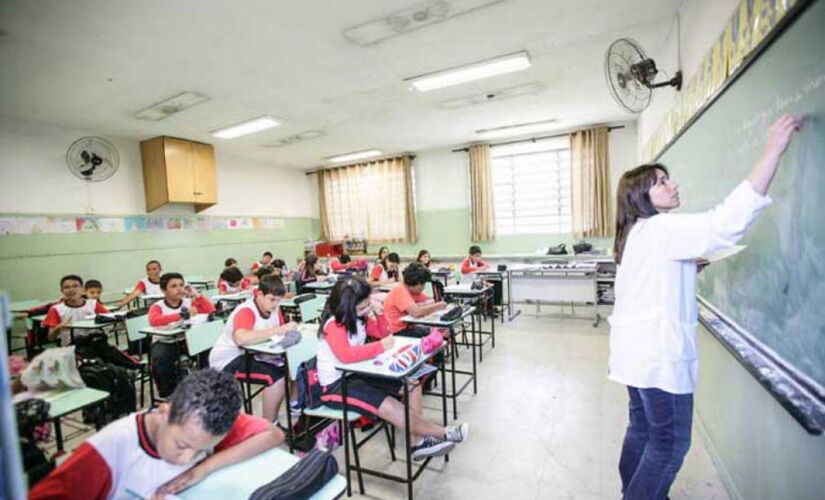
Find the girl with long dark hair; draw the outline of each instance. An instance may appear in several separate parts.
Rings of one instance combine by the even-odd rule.
[[[342,408],[341,381],[342,374],[335,366],[341,363],[352,363],[373,358],[392,348],[395,340],[380,326],[373,313],[370,298],[372,289],[369,283],[361,277],[353,276],[338,281],[333,288],[325,309],[319,332],[320,342],[317,355],[318,378],[323,390],[322,400],[326,405],[336,408]],[[347,394],[348,408],[362,415],[385,420],[400,429],[404,429],[405,415],[403,403],[398,399],[403,388],[401,381],[357,375],[349,378],[347,382]],[[467,441],[469,428],[466,423],[455,426],[443,427],[427,422],[422,416],[422,392],[421,383],[409,388],[412,455],[416,461],[429,457],[447,454],[455,445]],[[367,337],[381,339],[377,342],[366,343]]]

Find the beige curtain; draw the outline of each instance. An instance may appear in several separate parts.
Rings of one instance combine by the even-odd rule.
[[[570,135],[571,156],[572,212],[573,233],[575,237],[613,237],[613,220],[611,214],[611,205],[607,126],[576,131]]]
[[[471,145],[469,153],[470,187],[471,195],[472,241],[490,241],[495,239],[495,228],[494,205],[490,148],[489,144]]]
[[[402,156],[319,171],[319,196],[322,236],[328,240],[339,240],[349,238],[362,238],[374,243],[413,242],[417,239],[417,232],[412,189],[411,160],[409,156]]]

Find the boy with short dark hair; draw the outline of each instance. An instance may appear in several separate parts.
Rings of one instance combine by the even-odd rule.
[[[269,421],[276,421],[279,409],[285,394],[285,368],[271,363],[252,358],[247,366],[241,346],[256,344],[277,336],[282,336],[288,331],[297,329],[298,325],[294,322],[284,324],[284,320],[278,305],[287,291],[280,277],[269,275],[262,278],[253,297],[241,304],[231,313],[226,322],[222,333],[209,354],[209,367],[233,374],[236,378],[245,380],[247,376],[247,368],[251,379],[268,385],[263,391],[263,417]]]
[[[60,285],[63,298],[60,302],[50,307],[42,325],[48,328],[47,338],[51,341],[56,340],[59,335],[61,345],[66,346],[71,343],[70,328],[71,322],[93,317],[97,314],[110,312],[106,307],[95,299],[87,299],[83,297],[83,279],[77,275],[68,275],[61,278]]]
[[[433,302],[431,298],[424,293],[425,284],[431,281],[431,272],[421,263],[410,263],[403,272],[403,283],[394,287],[387,295],[384,301],[384,313],[388,323],[388,329],[391,334],[398,333],[402,335],[409,331],[410,336],[422,336],[415,327],[410,328],[400,319],[406,315],[417,317],[423,317],[445,308],[447,304],[443,301]],[[429,329],[425,329],[424,335],[429,334]]]
[[[280,444],[285,439],[282,431],[262,419],[240,413],[242,398],[238,383],[227,374],[207,369],[195,372],[181,382],[167,403],[162,403],[157,410],[131,414],[112,423],[80,445],[66,461],[32,489],[29,498],[38,500],[56,498],[66,499],[143,498],[177,493],[195,484],[214,471],[248,459]]]
[[[462,262],[460,271],[462,276],[462,281],[471,280],[474,278],[476,272],[485,270],[489,266],[481,259],[482,253],[481,247],[474,245],[469,248],[469,249],[467,258]]]
[[[273,258],[273,254],[269,251],[263,253],[261,260],[256,262],[251,265],[251,270],[254,274],[260,267],[269,266]]]
[[[99,302],[103,291],[102,283],[99,280],[91,279],[87,280],[84,286],[84,294],[85,298],[90,299],[98,300]]]
[[[238,293],[242,291],[246,290],[250,287],[249,280],[245,279],[240,269],[234,266],[229,266],[221,273],[218,282],[218,287],[219,293],[228,294]]]
[[[185,284],[183,276],[179,273],[166,273],[160,277],[160,286],[165,296],[163,300],[156,302],[149,307],[148,318],[150,326],[157,327],[172,325],[181,322],[199,314],[209,314],[215,311],[215,307],[208,298],[198,292],[191,287]],[[182,335],[173,337],[163,336],[153,336],[151,349],[153,377],[157,386],[159,396],[163,398],[167,397],[171,394],[180,378],[178,358],[179,354],[186,351],[176,344],[183,341]]]

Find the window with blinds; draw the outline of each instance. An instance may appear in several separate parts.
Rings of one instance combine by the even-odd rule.
[[[569,147],[521,154],[492,156],[492,174],[494,190],[496,233],[501,235],[514,234],[555,234],[572,232],[570,153]]]

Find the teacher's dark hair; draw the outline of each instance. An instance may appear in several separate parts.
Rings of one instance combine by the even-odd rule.
[[[626,240],[633,226],[638,219],[650,217],[658,213],[649,196],[649,190],[656,182],[656,169],[661,170],[668,174],[667,168],[660,163],[642,165],[624,173],[619,181],[616,198],[617,202],[616,223],[616,232],[614,244],[614,258],[617,265],[621,263]]]

